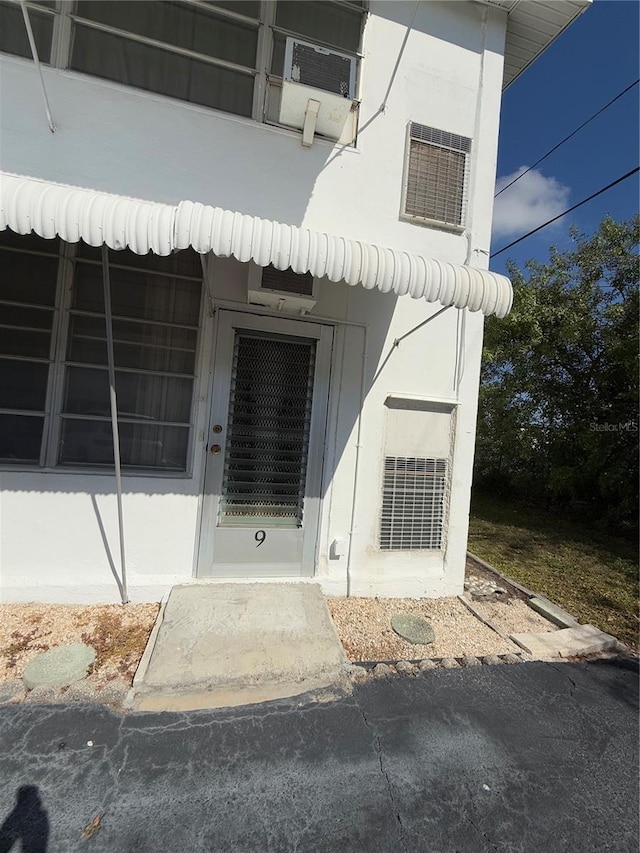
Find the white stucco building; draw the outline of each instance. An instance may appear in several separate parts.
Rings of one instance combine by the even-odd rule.
[[[2,0],[0,8],[0,592],[3,601],[118,601],[122,568],[112,433],[109,352],[113,352],[122,478],[122,515],[128,591],[132,600],[156,600],[175,583],[207,579],[313,579],[334,595],[439,596],[462,592],[484,315],[508,313],[511,297],[509,280],[487,272],[501,92],[584,8],[585,2],[450,2],[96,2],[27,3],[28,20],[41,65],[35,63],[21,4]]]

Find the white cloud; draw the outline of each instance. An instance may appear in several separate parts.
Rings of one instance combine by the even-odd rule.
[[[552,177],[546,177],[539,171],[533,169],[497,197],[494,204],[493,229],[493,237],[516,237],[521,235],[561,213],[568,205],[570,189]],[[498,178],[495,191],[498,192],[526,170],[527,166],[522,166],[510,175]]]

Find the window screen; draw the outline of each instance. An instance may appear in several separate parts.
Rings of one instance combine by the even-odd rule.
[[[409,153],[407,166],[404,214],[411,217],[458,225],[463,223],[467,159],[471,143],[470,139],[421,125],[412,123],[410,129]]]

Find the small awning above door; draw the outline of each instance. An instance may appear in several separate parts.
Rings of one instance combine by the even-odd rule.
[[[130,249],[133,253],[167,255],[173,251],[191,247],[199,253],[235,258],[242,262],[252,261],[263,267],[271,264],[281,271],[290,267],[297,273],[309,272],[316,277],[402,295],[503,317],[509,312],[512,301],[511,281],[502,275],[470,267],[431,259],[401,251],[361,242],[188,201],[173,205],[150,202],[0,172],[0,231],[9,228],[20,235],[34,232],[44,238],[59,237],[67,242],[83,241],[96,247],[105,243],[114,250]]]

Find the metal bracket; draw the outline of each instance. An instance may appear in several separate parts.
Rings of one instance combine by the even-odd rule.
[[[309,99],[305,116],[302,137],[302,145],[305,147],[311,147],[313,142],[320,104],[319,100]]]

